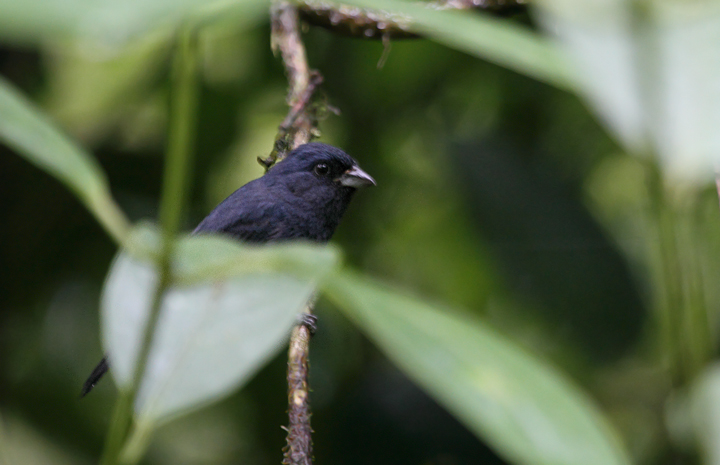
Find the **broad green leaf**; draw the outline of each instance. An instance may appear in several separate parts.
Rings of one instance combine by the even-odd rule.
[[[37,108],[6,81],[0,77],[0,140],[30,162],[67,185],[80,199],[114,239],[122,243],[128,232],[128,221],[112,198],[104,172],[91,155],[62,134]]]
[[[593,109],[628,151],[645,154],[650,153],[657,155],[671,178],[694,182],[711,180],[720,156],[720,138],[716,129],[720,124],[720,86],[716,77],[720,71],[720,3],[714,0],[700,0],[692,2],[621,0],[539,0],[537,4],[539,17],[548,32],[556,36],[562,48],[578,72],[578,89]]]
[[[220,17],[230,17],[239,24],[253,24],[268,13],[269,0],[124,0],[120,1],[106,0],[0,0],[0,37],[11,40],[29,43],[39,43],[46,40],[62,37],[78,37],[96,40],[108,44],[121,44],[160,27],[173,28],[186,19],[198,19]]]
[[[614,433],[590,400],[567,380],[539,360],[524,352],[479,322],[406,296],[354,274],[333,274],[323,287],[325,292],[395,363],[477,435],[485,440],[506,459],[516,464],[533,465],[621,465],[629,462]]]
[[[539,34],[506,19],[500,19],[470,11],[437,10],[421,6],[419,2],[406,2],[395,0],[344,0],[338,3],[376,10],[391,14],[408,25],[410,30],[452,48],[477,56],[538,80],[565,90],[574,90],[574,78],[569,69],[563,55],[554,43]]]
[[[179,240],[171,269],[175,283],[162,298],[158,322],[153,338],[146,369],[140,384],[135,410],[144,424],[151,424],[221,397],[244,383],[270,358],[275,355],[314,291],[316,284],[338,263],[334,249],[306,244],[292,244],[268,246],[247,246],[222,237],[210,236],[192,236]],[[121,252],[113,264],[103,292],[101,308],[104,345],[110,358],[112,373],[121,389],[127,389],[131,384],[142,336],[147,323],[159,276],[151,258],[160,242],[154,229],[137,229],[131,241],[137,254]]]
[[[311,277],[319,281],[337,264],[340,251],[332,245],[321,246],[308,242],[300,242],[260,245],[241,244],[224,236],[214,235],[198,235],[180,240],[174,263],[174,276],[179,283],[184,285],[211,280],[219,280],[249,273],[273,273],[279,270],[300,277]]]

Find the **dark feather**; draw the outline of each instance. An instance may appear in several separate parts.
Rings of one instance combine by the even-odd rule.
[[[104,374],[108,371],[109,367],[107,361],[107,357],[104,357],[100,362],[94,369],[88,378],[83,385],[81,393],[81,398],[88,394]]]
[[[242,241],[256,243],[295,239],[305,239],[318,242],[328,242],[338,225],[357,187],[364,185],[374,185],[372,178],[360,170],[355,160],[340,149],[321,143],[309,143],[301,146],[289,154],[286,159],[273,167],[263,176],[242,186],[216,207],[194,230],[193,234],[212,233],[224,233]],[[83,386],[82,395],[86,395],[108,369],[107,356],[97,366]],[[318,169],[318,165],[324,165],[328,171]]]
[[[322,143],[311,143],[299,147],[262,177],[250,182],[238,189],[212,211],[198,226],[194,232],[223,232],[248,242],[265,242],[286,239],[301,238],[322,242],[328,241],[334,232],[356,189],[338,184],[335,180],[358,163],[340,149]],[[327,176],[318,176],[313,169],[320,163],[324,163],[330,168]]]

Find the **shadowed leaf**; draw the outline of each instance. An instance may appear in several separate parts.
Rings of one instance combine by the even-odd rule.
[[[114,239],[122,243],[128,232],[128,221],[112,198],[105,175],[101,168],[90,154],[74,143],[59,130],[28,100],[12,87],[9,83],[0,77],[0,137],[2,141],[34,165],[61,181],[73,191]]]
[[[596,408],[585,396],[553,370],[480,323],[400,294],[384,286],[350,274],[334,274],[325,284],[324,289],[334,302],[347,313],[392,360],[477,435],[485,440],[508,460],[516,464],[535,465],[619,465],[629,462],[615,435]]]

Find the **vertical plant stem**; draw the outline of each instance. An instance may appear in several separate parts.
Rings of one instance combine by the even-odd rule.
[[[655,248],[657,274],[655,283],[656,293],[656,312],[661,339],[660,350],[675,386],[685,385],[699,371],[709,358],[712,341],[707,325],[708,310],[699,255],[702,244],[696,213],[697,191],[667,183],[658,167],[649,168],[651,181],[650,197],[653,204],[654,226],[658,243],[650,246]],[[638,87],[648,122],[646,141],[655,140],[650,128],[663,126],[656,119],[662,117],[665,109],[658,107],[663,90],[657,83],[657,77],[663,69],[661,39],[653,25],[658,21],[657,13],[646,0],[635,0],[629,4],[634,39],[639,45],[634,56],[638,64]],[[649,159],[659,159],[654,155],[660,150],[649,142],[644,155]]]
[[[117,463],[123,445],[128,432],[132,416],[132,399],[129,390],[120,390],[114,407],[109,430],[106,440],[102,457],[100,461],[100,465],[113,465]]]
[[[272,49],[280,52],[285,68],[290,87],[287,101],[290,106],[295,104],[308,85],[310,72],[304,45],[300,36],[298,9],[293,3],[287,0],[281,0],[273,4],[271,13],[272,17]]]
[[[655,305],[659,336],[659,347],[675,386],[684,386],[700,371],[711,357],[714,344],[705,289],[702,256],[705,240],[700,231],[702,225],[697,204],[698,191],[673,189],[663,181],[661,173],[655,168],[650,168],[651,174],[650,195],[653,207],[653,228],[657,234],[655,243],[650,245],[655,249],[655,262],[653,267],[656,271],[655,285],[656,293]]]
[[[172,89],[170,109],[170,123],[160,208],[160,223],[162,234],[162,243],[160,253],[157,258],[157,266],[159,277],[148,320],[144,330],[132,381],[130,388],[121,392],[117,401],[102,460],[102,465],[113,465],[119,462],[122,448],[127,440],[138,390],[147,365],[147,361],[164,294],[171,283],[171,261],[176,234],[179,229],[185,204],[189,170],[195,141],[195,124],[197,100],[197,48],[195,27],[185,24],[179,31],[172,72]]]
[[[135,465],[139,463],[145,452],[150,441],[151,435],[155,424],[150,422],[136,422],[126,440],[120,456],[120,462],[124,465]]]
[[[653,309],[657,339],[657,348],[661,362],[668,371],[673,382],[677,380],[678,358],[678,352],[673,308],[676,304],[677,290],[673,278],[676,270],[671,270],[670,259],[675,255],[669,249],[674,248],[674,239],[671,227],[672,223],[667,214],[665,203],[665,194],[661,176],[657,169],[651,162],[645,164],[648,182],[647,189],[650,207],[649,222],[649,228],[654,234],[648,244],[648,255],[651,261],[650,267],[653,274]]]
[[[658,286],[661,293],[658,304],[662,309],[663,324],[666,334],[665,338],[667,359],[670,369],[671,376],[675,385],[681,385],[684,378],[683,358],[681,345],[683,300],[680,279],[681,270],[678,261],[678,254],[675,230],[675,215],[664,191],[663,183],[659,179],[658,186],[657,225],[659,237],[659,251],[661,279]]]
[[[310,70],[300,32],[298,11],[296,4],[287,0],[279,0],[274,3],[271,10],[272,24],[272,49],[280,52],[285,67],[289,85],[288,105],[291,107],[287,117],[280,126],[272,154],[266,159],[258,159],[267,168],[282,159],[295,148],[310,141],[318,133],[316,114],[311,102],[315,90],[323,80],[319,72]],[[309,344],[312,334],[308,324],[298,324],[292,332],[289,345],[287,378],[288,386],[288,413],[289,419],[283,465],[312,465],[312,429],[310,423],[311,413],[309,399],[308,373],[309,369]],[[306,307],[306,318],[312,319],[312,312],[315,301],[313,297]]]
[[[279,52],[285,68],[289,86],[287,102],[291,109],[290,113],[279,129],[273,149],[268,159],[257,159],[267,169],[275,163],[280,161],[291,151],[298,146],[309,142],[318,132],[316,110],[311,103],[315,89],[322,81],[322,76],[316,71],[309,69],[305,48],[301,38],[298,10],[296,4],[288,0],[278,0],[273,3],[271,9],[271,45],[274,52]]]
[[[701,257],[702,251],[706,243],[701,231],[703,226],[700,217],[700,210],[698,206],[698,192],[693,191],[682,202],[675,205],[677,221],[677,233],[679,256],[682,274],[682,286],[684,297],[684,308],[683,315],[684,319],[683,332],[680,337],[685,354],[685,375],[687,380],[693,379],[703,368],[712,356],[712,336],[709,324],[710,320],[708,303],[706,299],[704,276]]]
[[[312,429],[310,423],[311,412],[309,402],[308,370],[309,344],[312,334],[307,326],[300,324],[294,328],[291,336],[288,354],[288,407],[289,425],[287,429],[287,444],[284,450],[284,458],[282,463],[286,465],[312,465]]]
[[[173,79],[170,124],[163,188],[159,215],[164,238],[165,251],[169,252],[179,229],[187,197],[189,174],[195,144],[196,128],[196,114],[198,94],[197,71],[198,62],[197,33],[195,27],[187,25],[181,30],[173,66]]]

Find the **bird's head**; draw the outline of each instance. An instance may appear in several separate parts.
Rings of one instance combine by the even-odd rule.
[[[265,175],[242,186],[219,205],[198,225],[194,232],[224,232],[243,240],[255,242],[263,242],[301,238],[322,242],[329,240],[339,223],[355,191],[361,187],[375,185],[375,181],[359,167],[354,159],[338,148],[320,143],[311,143],[300,146],[293,151],[282,161],[273,166]]]
[[[376,185],[374,179],[359,167],[358,163],[350,156],[340,149],[330,145],[315,142],[302,145],[290,153],[287,158],[273,167],[268,174],[279,177],[291,177],[296,179],[298,187],[302,186],[308,188],[314,186],[322,186],[343,192],[351,192],[358,188]]]

